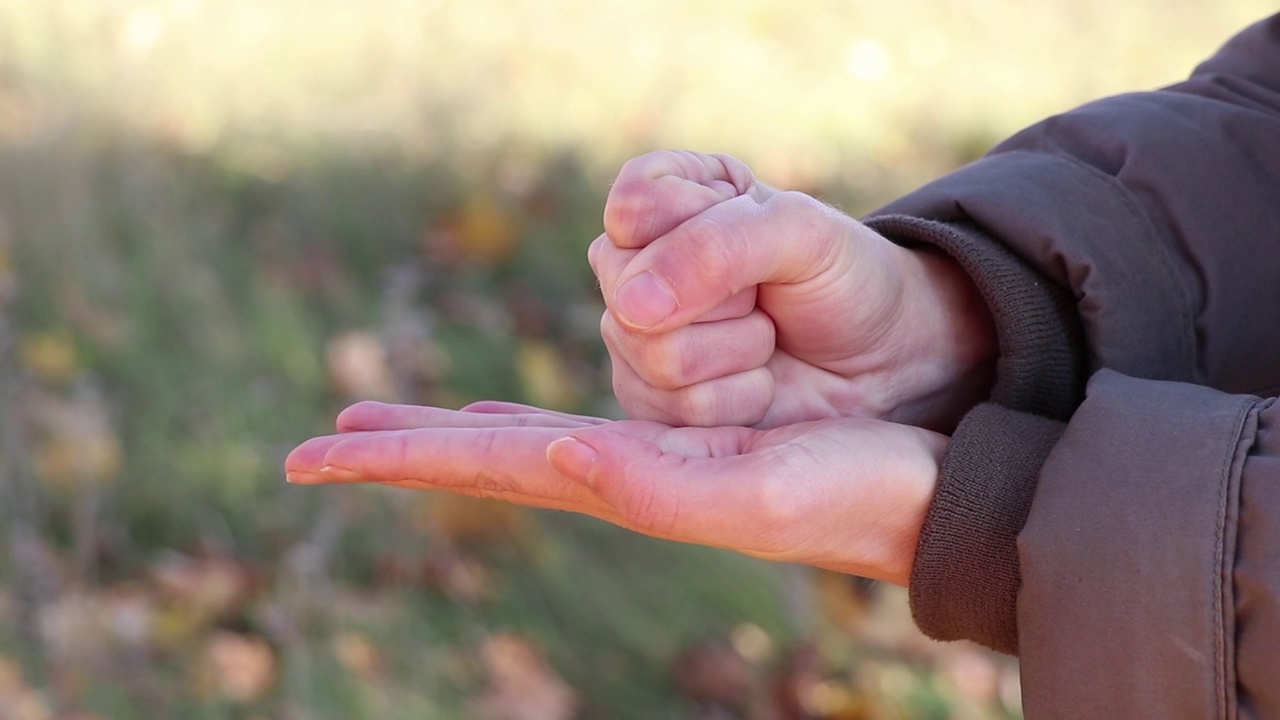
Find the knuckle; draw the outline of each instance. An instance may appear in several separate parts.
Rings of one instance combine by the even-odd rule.
[[[734,261],[744,249],[736,236],[720,223],[705,216],[699,216],[684,224],[687,237],[680,263],[688,268],[694,276],[725,291],[726,296],[740,289],[732,286],[732,271],[734,267]]]
[[[600,322],[601,337],[611,355],[615,368],[615,380],[618,373],[617,364],[624,363],[647,384],[662,390],[673,390],[688,384],[685,357],[677,342],[665,335],[649,336],[630,332],[614,319],[610,313],[606,311]]]
[[[601,234],[594,240],[589,245],[587,249],[587,260],[594,273],[598,278],[601,272],[600,261],[600,257],[605,248],[605,246],[609,241],[607,234]]]
[[[613,242],[617,243],[641,234],[644,229],[651,225],[656,208],[652,190],[652,184],[642,179],[620,176],[608,195],[604,213],[604,223],[607,235]]]
[[[622,329],[620,325],[614,318],[611,310],[605,310],[602,314],[599,325],[599,329],[601,334],[602,339],[608,349],[613,351],[619,350]]]
[[[845,218],[843,214],[809,195],[798,191],[783,191],[765,200],[762,206],[766,212],[775,214],[796,231],[796,235],[808,239],[806,246],[810,248],[817,259],[828,255],[842,236],[840,229],[841,220]]]
[[[612,375],[612,387],[615,398],[618,404],[628,416],[634,419],[653,419],[649,417],[639,417],[645,414],[651,404],[647,402],[643,392],[636,388],[633,380],[619,366],[615,360]]]
[[[821,207],[817,200],[811,196],[799,191],[788,190],[780,192],[766,199],[763,204],[767,209],[788,216],[805,216],[813,213]]]
[[[674,392],[672,396],[675,413],[679,421],[686,425],[704,427],[711,427],[721,424],[718,409],[718,399],[714,393],[709,390],[707,386],[699,384],[687,387]]]
[[[784,191],[765,200],[763,206],[766,212],[774,213],[784,219],[786,223],[804,233],[805,237],[826,237],[833,233],[827,232],[832,216],[829,208],[811,196],[797,191]]]
[[[410,461],[412,449],[409,434],[405,432],[399,432],[395,434],[390,454],[396,466],[404,466]]]
[[[668,390],[678,389],[688,384],[688,375],[683,355],[677,343],[671,341],[667,338],[655,338],[644,345],[643,357],[640,369],[648,382],[659,389]]]
[[[481,434],[479,460],[475,472],[467,486],[489,493],[502,493],[513,492],[518,489],[518,483],[514,477],[498,468],[503,467],[500,461],[504,451],[500,442],[498,433],[492,429],[484,429]]]
[[[653,174],[655,168],[663,168],[669,166],[678,156],[678,151],[660,149],[651,151],[630,159],[624,163],[619,174],[619,180],[634,177],[647,178]]]
[[[713,427],[725,425],[743,426],[754,425],[762,420],[772,400],[770,385],[759,380],[768,373],[759,369],[743,375],[695,383],[676,390],[666,392],[667,404],[674,416],[672,423],[702,427]]]
[[[679,423],[679,418],[662,408],[659,400],[655,398],[652,390],[645,388],[634,388],[631,384],[619,379],[618,374],[614,374],[614,388],[615,398],[619,406],[629,419],[651,421],[667,423]]]

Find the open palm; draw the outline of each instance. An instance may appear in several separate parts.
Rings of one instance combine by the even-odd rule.
[[[421,490],[440,490],[586,514],[656,537],[733,549],[753,556],[797,562],[905,584],[947,439],[928,431],[871,420],[830,419],[765,430],[738,427],[676,428],[649,421],[611,421],[556,413],[508,403],[481,403],[462,411],[363,402],[345,411],[339,419],[339,434],[314,438],[294,449],[285,466],[294,483],[374,482]]]

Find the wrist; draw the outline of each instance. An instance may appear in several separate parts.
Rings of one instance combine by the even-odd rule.
[[[888,419],[949,433],[967,412],[988,397],[995,382],[999,346],[994,320],[977,286],[961,266],[943,252],[929,247],[899,248],[896,254],[902,279],[902,311],[898,318],[903,338],[912,338],[904,343],[897,381],[904,397]]]
[[[873,472],[884,480],[877,485],[875,506],[877,511],[858,527],[855,538],[846,538],[840,544],[845,554],[835,553],[818,560],[806,559],[801,561],[827,570],[879,580],[907,587],[911,578],[924,526],[939,483],[941,465],[950,443],[949,437],[920,428],[882,423],[883,428],[892,428],[893,439],[886,438],[880,447],[893,449],[885,455],[886,461]]]

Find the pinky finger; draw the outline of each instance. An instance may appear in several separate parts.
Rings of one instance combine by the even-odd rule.
[[[597,425],[606,423],[611,421],[603,418],[566,413],[514,402],[486,400],[471,403],[461,408],[461,412],[484,414],[542,415],[568,422],[573,422],[591,425]]]

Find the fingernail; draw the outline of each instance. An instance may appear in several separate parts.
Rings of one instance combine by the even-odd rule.
[[[674,313],[678,307],[678,302],[670,288],[651,271],[645,271],[623,284],[615,293],[615,309],[625,323],[638,328],[648,328],[656,325]]]
[[[552,442],[548,447],[547,455],[555,467],[567,476],[584,484],[590,485],[590,477],[598,457],[596,450],[589,445],[573,437],[565,437]]]
[[[320,475],[320,482],[331,483],[350,483],[359,482],[363,480],[361,476],[347,469],[331,465],[327,465],[321,468]]]
[[[301,484],[306,485],[323,483],[323,480],[318,473],[307,471],[291,471],[286,474],[286,482],[293,484]]]

